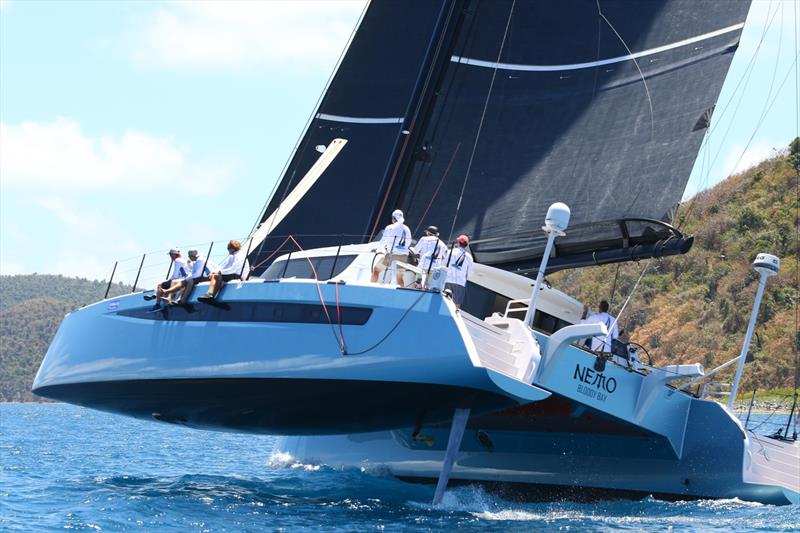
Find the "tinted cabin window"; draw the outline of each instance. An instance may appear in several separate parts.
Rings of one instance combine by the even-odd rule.
[[[462,307],[466,312],[474,316],[481,318],[487,317],[496,312],[503,314],[510,299],[500,294],[472,282],[467,282],[465,300]]]
[[[298,258],[290,259],[287,266],[286,260],[278,260],[271,264],[261,276],[264,279],[296,278],[307,279],[314,279],[314,270],[316,270],[318,279],[323,280],[329,279],[340,274],[354,261],[357,255],[340,255],[337,259],[336,256],[328,256],[305,258]],[[312,270],[311,264],[313,264],[314,269]]]
[[[468,281],[463,309],[468,313],[479,318],[491,316],[495,312],[503,314],[510,299],[502,295],[477,284]],[[566,326],[570,325],[570,323],[544,312],[537,310],[534,319],[534,328],[547,333],[553,333]],[[513,318],[523,319],[525,314],[523,309],[509,316]]]

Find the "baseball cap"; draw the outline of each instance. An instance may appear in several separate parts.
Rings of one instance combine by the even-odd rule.
[[[469,237],[466,235],[462,235],[457,236],[457,241],[459,245],[465,246],[469,244]]]

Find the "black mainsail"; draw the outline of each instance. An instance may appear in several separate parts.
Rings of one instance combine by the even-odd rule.
[[[299,234],[309,247],[338,243],[339,237],[309,237],[318,234],[349,234],[348,242],[363,241],[376,233],[396,206],[404,210],[412,229],[436,223],[448,238],[463,232],[473,236],[476,260],[525,273],[539,262],[544,243],[539,227],[549,205],[558,200],[572,207],[573,217],[569,234],[556,248],[552,269],[686,252],[692,240],[660,222],[669,222],[685,186],[741,33],[750,0],[661,0],[568,0],[557,2],[514,0],[453,0],[401,2],[372,1],[347,53],[263,217],[270,214],[319,155],[313,148],[340,136],[348,139],[348,146],[309,193],[272,234]]]

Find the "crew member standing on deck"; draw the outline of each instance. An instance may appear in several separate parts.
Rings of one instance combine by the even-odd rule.
[[[458,248],[448,254],[448,272],[446,286],[452,293],[455,306],[460,309],[465,299],[466,287],[467,281],[473,265],[473,259],[471,255],[468,251],[469,239],[466,235],[461,235],[457,238]]]
[[[608,331],[607,336],[597,336],[591,338],[591,351],[604,353],[611,352],[612,344],[612,339],[619,339],[619,332],[617,327],[615,318],[608,313],[609,305],[607,301],[601,300],[598,306],[598,313],[589,314],[589,307],[585,304],[581,318],[581,323],[600,323],[605,324]]]
[[[407,262],[411,240],[411,232],[408,226],[404,224],[404,218],[402,210],[396,209],[392,214],[392,223],[384,229],[383,236],[380,242],[380,247],[384,252],[383,259],[374,266],[371,278],[373,283],[378,281],[382,272],[398,261]],[[406,270],[397,265],[396,270],[397,283],[400,287],[404,286],[403,276]]]
[[[419,267],[423,272],[420,283],[422,287],[426,287],[429,281],[428,277],[434,269],[440,266],[448,253],[447,246],[439,238],[439,229],[435,226],[429,226],[425,231],[425,235],[420,238],[414,249],[419,256]]]

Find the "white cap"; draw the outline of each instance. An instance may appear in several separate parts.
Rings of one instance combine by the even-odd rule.
[[[392,218],[399,222],[403,222],[404,218],[403,212],[399,209],[397,209],[392,212]]]

